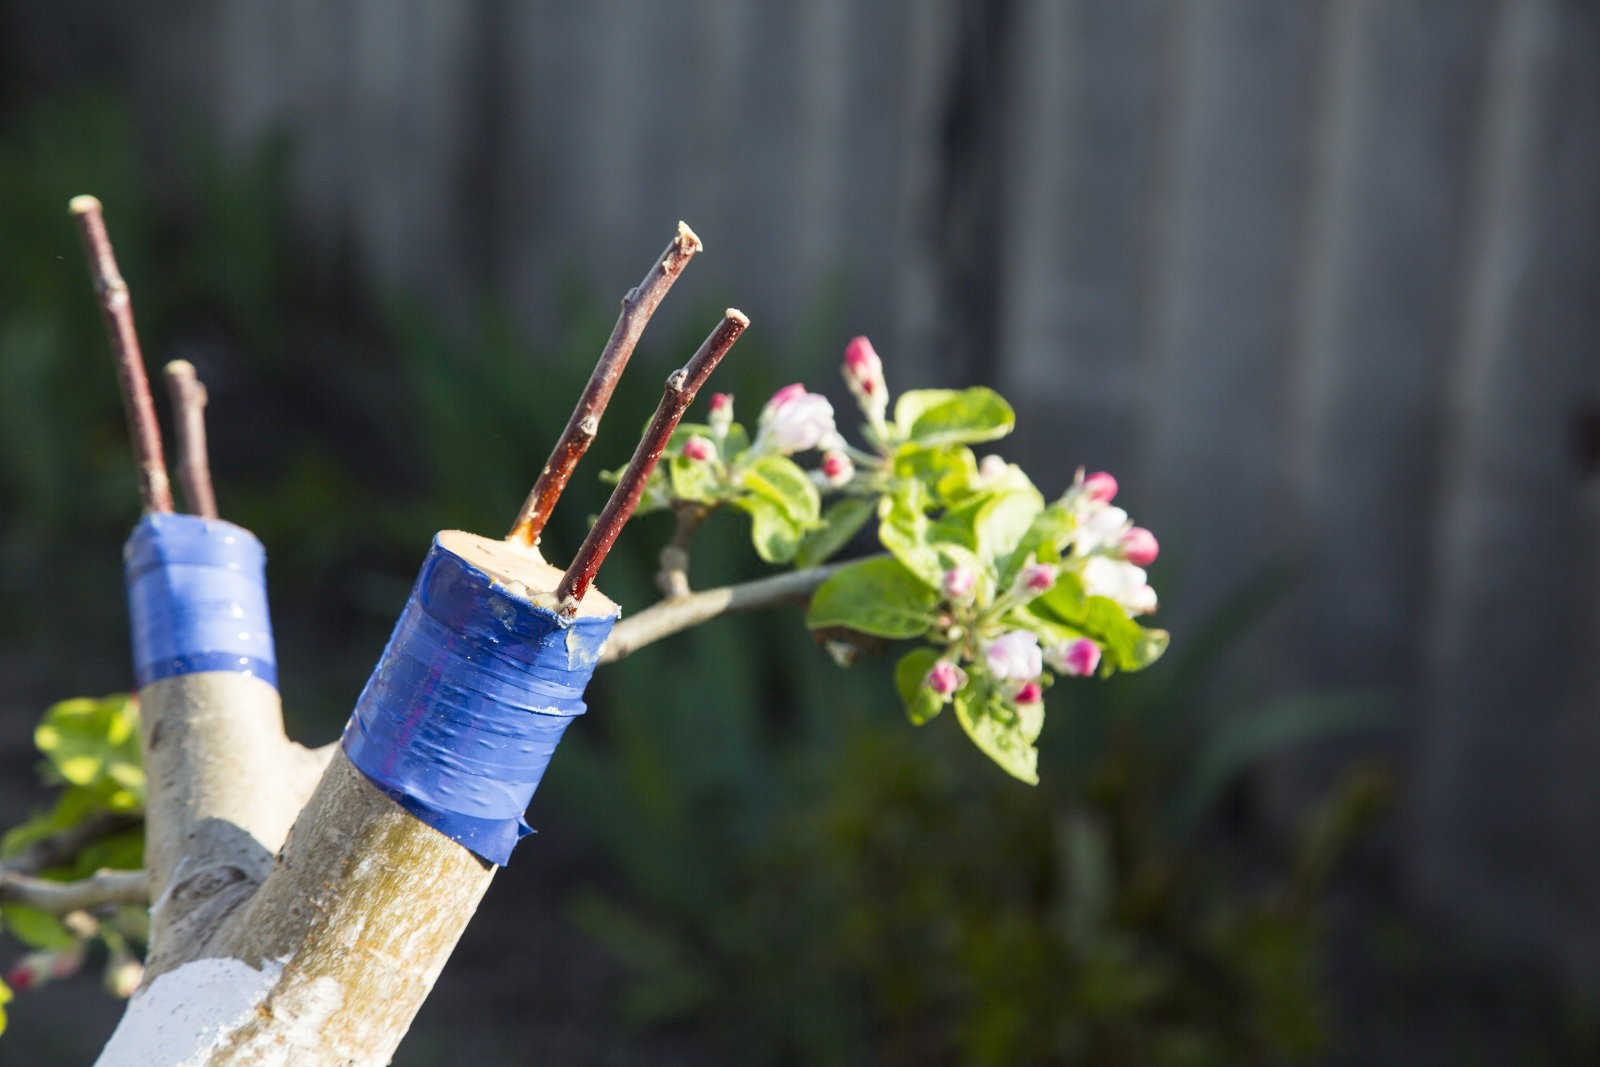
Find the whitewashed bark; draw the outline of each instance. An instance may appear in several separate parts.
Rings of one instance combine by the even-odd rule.
[[[163,679],[142,691],[142,739],[149,774],[147,865],[155,888],[149,974],[98,1062],[106,1067],[160,1064],[298,1065],[387,1063],[431,989],[488,886],[495,867],[402,809],[355,769],[337,746],[310,751],[284,738],[277,690],[249,676],[208,673]],[[561,574],[531,550],[461,532],[445,532],[440,540],[516,596],[549,606]],[[614,614],[617,606],[593,588],[581,604],[580,615]]]

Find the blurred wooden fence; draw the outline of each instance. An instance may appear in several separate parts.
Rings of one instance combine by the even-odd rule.
[[[232,0],[130,21],[146,114],[157,127],[170,107],[202,102],[225,141],[244,148],[279,127],[293,134],[297,204],[327,266],[348,253],[376,280],[456,306],[486,288],[516,302],[530,327],[550,322],[557,281],[572,270],[604,292],[631,282],[680,216],[693,222],[710,249],[693,270],[696,291],[742,307],[777,337],[799,324],[840,284],[851,329],[874,335],[896,381],[992,380],[1020,403],[1024,457],[1061,479],[1080,461],[1123,475],[1128,504],[1170,547],[1169,617],[1179,632],[1286,550],[1309,559],[1307,583],[1240,668],[1279,692],[1379,687],[1404,694],[1404,873],[1423,899],[1516,944],[1594,973],[1600,959],[1600,365],[1600,32],[1595,5],[1574,0],[1352,0],[1348,2],[1047,0],[667,4]],[[798,372],[827,383],[842,335]]]

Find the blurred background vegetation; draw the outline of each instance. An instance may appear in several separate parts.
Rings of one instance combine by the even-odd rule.
[[[1004,777],[945,721],[917,731],[903,721],[883,660],[840,671],[808,638],[795,611],[718,622],[602,670],[529,815],[539,831],[500,877],[396,1061],[403,1064],[524,1061],[616,1063],[1153,1064],[1456,1062],[1578,1063],[1600,1053],[1594,1004],[1545,966],[1409,911],[1393,882],[1395,766],[1358,743],[1324,745],[1291,816],[1261,799],[1259,762],[1316,739],[1381,736],[1404,711],[1405,691],[1355,681],[1286,694],[1237,669],[1307,573],[1301,556],[1267,554],[1175,632],[1172,653],[1148,673],[1052,698],[1035,790]],[[59,698],[129,686],[119,551],[137,508],[120,404],[65,200],[87,191],[103,199],[152,370],[171,357],[194,361],[210,391],[211,451],[222,513],[265,541],[288,728],[311,743],[335,736],[376,659],[434,529],[497,533],[508,523],[611,327],[617,298],[648,262],[603,290],[577,270],[553,288],[551,329],[531,336],[513,298],[486,285],[446,307],[370,279],[355,248],[318,252],[292,197],[296,136],[284,131],[225,152],[198,123],[168,129],[156,154],[130,101],[113,87],[39,87],[14,77],[0,116],[0,349],[7,401],[0,427],[0,811],[9,825],[45,803],[28,738],[42,708]],[[575,546],[605,491],[594,474],[622,463],[657,396],[661,370],[678,364],[737,293],[684,283],[672,297],[681,310],[650,332],[601,436],[546,536],[553,546]],[[746,412],[797,373],[829,388],[843,340],[860,329],[842,271],[789,315],[793,328],[752,330],[718,378]],[[81,1062],[107,1035],[121,1006],[81,979],[19,998],[0,1061]],[[635,608],[656,596],[649,579],[668,519],[632,526],[602,576],[608,594]],[[697,586],[759,574],[736,516],[719,515],[702,533],[693,568]],[[1178,544],[1154,573],[1166,605],[1215,578]],[[907,379],[884,349],[893,387],[966,383]]]

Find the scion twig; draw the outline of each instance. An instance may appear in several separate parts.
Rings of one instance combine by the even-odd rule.
[[[213,488],[208,457],[204,412],[208,397],[206,388],[199,380],[192,364],[185,360],[176,360],[165,364],[164,373],[174,414],[178,452],[178,476],[192,513],[208,518],[219,518]]]
[[[731,307],[687,364],[669,376],[661,400],[625,471],[562,579],[556,594],[563,615],[569,618],[576,613],[578,605],[609,550],[636,507],[645,484],[677,424],[705,381],[750,323],[743,313]]]
[[[629,291],[623,299],[621,312],[581,397],[514,522],[506,540],[529,545],[536,544],[573,471],[598,432],[599,421],[647,323],[689,260],[704,247],[688,225],[680,221],[675,237],[638,286]]]
[[[120,274],[103,220],[101,202],[93,196],[83,195],[72,198],[68,207],[77,221],[108,330],[133,447],[139,471],[141,500],[146,511],[172,512],[173,504],[157,419],[134,323],[128,287]]]

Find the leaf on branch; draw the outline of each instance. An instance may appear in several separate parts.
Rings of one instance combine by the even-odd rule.
[[[734,504],[752,517],[752,542],[760,558],[766,563],[786,563],[795,556],[805,532],[790,519],[787,513],[765,497],[753,494],[747,494],[733,499]]]
[[[820,521],[820,494],[804,470],[784,455],[770,454],[760,458],[743,472],[743,484],[745,488],[776,505],[801,530],[813,529]]]
[[[991,685],[974,684],[956,693],[953,701],[958,720],[974,744],[1003,769],[1020,780],[1032,785],[1038,785],[1037,763],[1038,752],[1034,745],[1044,722],[1042,703],[1027,705],[1009,705]]]
[[[942,709],[943,701],[924,683],[930,669],[939,658],[939,650],[924,646],[912,650],[899,659],[895,668],[895,683],[904,704],[908,718],[915,725],[922,725],[937,716]]]
[[[813,597],[805,622],[812,629],[835,626],[888,638],[907,638],[922,635],[934,624],[938,595],[894,558],[873,558],[845,567],[826,581]]]
[[[895,406],[895,425],[903,439],[924,446],[979,442],[997,439],[1010,433],[1014,427],[1015,415],[1009,404],[993,390],[983,387],[974,387],[963,390],[914,390],[901,395]]]

